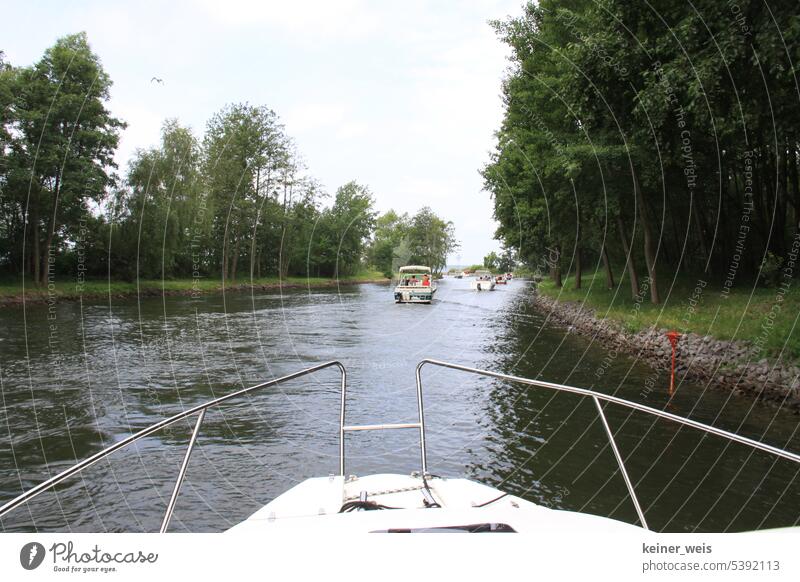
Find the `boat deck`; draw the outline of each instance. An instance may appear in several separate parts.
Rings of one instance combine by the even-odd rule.
[[[602,532],[641,531],[639,527],[603,517],[546,508],[512,495],[505,495],[496,489],[467,479],[428,477],[427,482],[432,500],[442,507],[427,507],[422,479],[417,475],[378,474],[358,478],[335,476],[308,479],[284,493],[242,522],[227,531],[234,533],[299,529],[311,526],[317,531],[327,531],[338,536],[344,529],[353,532],[475,531],[513,532],[523,533],[586,530]],[[346,503],[365,500],[391,509],[339,512]]]

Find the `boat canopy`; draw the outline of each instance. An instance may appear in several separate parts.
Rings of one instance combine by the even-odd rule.
[[[409,272],[417,272],[430,273],[431,271],[430,267],[424,266],[412,265],[400,267],[399,271],[400,273]]]

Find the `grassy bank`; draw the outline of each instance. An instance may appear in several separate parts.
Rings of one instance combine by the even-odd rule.
[[[5,281],[0,284],[0,304],[12,304],[22,302],[23,296],[26,301],[34,302],[47,300],[51,297],[64,300],[95,298],[114,296],[158,295],[163,294],[176,295],[197,293],[206,294],[221,292],[223,284],[219,278],[202,278],[200,279],[141,280],[131,282],[110,280],[86,280],[79,287],[74,280],[56,280],[51,290],[46,287],[38,288],[26,282],[24,293],[21,281]],[[285,278],[269,277],[251,280],[245,276],[225,283],[226,290],[246,290],[252,287],[261,289],[282,288],[301,288],[310,287],[317,288],[371,282],[383,282],[387,280],[379,271],[364,271],[358,274],[338,279],[311,277],[289,277]]]
[[[595,310],[598,317],[607,317],[633,332],[652,327],[676,330],[683,333],[691,332],[701,335],[707,335],[721,340],[746,342],[761,347],[762,356],[781,357],[790,360],[800,360],[800,321],[795,329],[795,321],[800,313],[800,282],[793,281],[789,289],[773,288],[754,288],[742,284],[726,295],[722,293],[723,285],[709,281],[703,287],[703,281],[696,277],[679,276],[673,283],[672,277],[662,277],[659,284],[663,304],[651,305],[648,292],[643,293],[640,302],[632,299],[628,280],[623,280],[613,290],[605,289],[605,274],[601,271],[582,276],[582,289],[574,290],[574,278],[566,278],[561,289],[556,288],[550,278],[539,283],[539,291],[544,295],[564,301],[583,302]]]

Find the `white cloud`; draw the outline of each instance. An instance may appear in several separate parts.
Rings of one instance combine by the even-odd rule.
[[[289,134],[304,133],[329,127],[340,125],[345,118],[346,112],[345,107],[340,104],[332,103],[305,103],[294,105],[283,117]]]
[[[368,3],[355,0],[337,0],[336,2],[323,0],[295,0],[290,2],[278,0],[259,1],[251,0],[204,0],[199,3],[209,19],[218,25],[238,30],[258,28],[291,36],[295,40],[325,40],[345,38],[352,40],[373,33],[380,21],[379,11],[371,10]]]

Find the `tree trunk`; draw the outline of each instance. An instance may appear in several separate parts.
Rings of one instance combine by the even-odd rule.
[[[681,245],[681,241],[686,237],[681,237],[677,221],[678,210],[675,210],[669,213],[671,219],[671,223],[675,248],[676,264],[676,269],[681,270],[681,265],[684,259],[684,249]],[[673,208],[678,209],[677,205]]]
[[[628,242],[625,223],[621,214],[618,214],[616,219],[617,221],[617,225],[626,259],[626,269],[631,287],[632,298],[635,300],[638,296],[639,292],[639,281],[632,254],[632,250]]]
[[[733,207],[743,209],[744,207],[744,195],[740,188],[739,184],[740,180],[738,167],[738,163],[736,168],[732,167],[732,173],[733,191],[735,203]],[[745,269],[749,268],[747,256],[750,254],[748,253],[742,257],[742,264]],[[742,176],[742,190],[744,186],[744,176]],[[738,229],[735,234],[736,239],[739,235]]]
[[[708,249],[706,243],[703,225],[703,221],[700,215],[700,211],[699,206],[696,201],[694,193],[690,193],[691,197],[690,210],[694,224],[695,229],[697,233],[702,260],[706,265],[709,258]]]
[[[256,265],[256,261],[255,246],[253,243],[250,250],[250,266],[249,273],[251,282],[255,277]]]
[[[236,278],[238,258],[239,256],[240,240],[237,238],[231,262],[231,266],[229,278],[231,282],[235,282]]]
[[[644,199],[636,172],[633,171],[634,191],[639,209],[639,214],[643,229],[644,239],[644,249],[646,264],[648,271],[650,295],[652,304],[660,304],[660,297],[658,292],[657,279],[655,267],[656,258],[653,246],[653,240],[651,227],[647,216]]]
[[[601,256],[603,263],[606,275],[606,287],[609,289],[613,289],[615,285],[613,274],[605,244],[601,247]]]
[[[722,253],[721,256],[722,260],[719,263],[719,269],[717,269],[717,265],[715,261],[714,270],[715,272],[725,268],[724,261],[731,256],[728,249],[729,239],[728,231],[726,227],[730,224],[727,219],[728,217],[728,198],[727,194],[729,190],[728,184],[729,176],[726,161],[723,157],[721,176],[723,187],[719,202],[719,213],[716,224],[717,224],[715,237],[720,239]]]
[[[44,249],[44,254],[42,258],[42,283],[46,285],[49,281],[51,265],[50,256],[50,251],[56,226],[56,216],[60,192],[60,176],[57,175],[56,178],[48,230],[47,229],[46,238]]]
[[[793,137],[790,142],[790,150],[789,172],[792,186],[795,211],[795,226],[799,228],[798,225],[800,222],[800,179],[798,178],[797,155],[796,142]]]
[[[778,247],[782,257],[785,251],[785,234],[786,220],[788,208],[788,170],[787,149],[788,145],[784,144],[780,144],[776,160],[777,176],[778,183],[777,192],[777,205],[775,219],[775,230],[778,243]]]
[[[578,208],[577,217],[575,248],[575,276],[574,289],[581,289],[582,281],[581,243],[581,233],[582,235],[581,223],[580,208]]]
[[[560,267],[555,267],[552,273],[552,277],[556,288],[561,288],[563,285],[561,274],[561,270]]]
[[[51,248],[53,238],[52,231],[49,231],[43,249],[41,275],[42,279],[41,280],[42,285],[47,285],[49,281],[51,267],[50,256],[50,246]]]
[[[32,252],[31,261],[31,273],[33,277],[34,283],[38,288],[41,281],[40,272],[41,262],[39,240],[38,196],[36,195],[30,215],[30,232]]]
[[[288,277],[289,254],[287,249],[289,242],[287,239],[287,233],[288,231],[284,217],[284,223],[282,229],[280,248],[278,256],[278,267],[279,277],[282,279]]]
[[[562,280],[560,264],[560,245],[555,245],[553,249],[555,253],[555,258],[551,257],[551,275],[555,285],[557,288],[561,288],[563,284]]]
[[[761,220],[764,234],[764,239],[767,243],[767,249],[777,256],[780,253],[776,247],[775,225],[773,220],[774,216],[776,202],[772,194],[775,190],[772,178],[774,171],[771,162],[771,151],[767,149],[763,155],[762,164],[759,165],[759,191],[761,202],[762,212],[762,216]]]
[[[222,263],[221,267],[222,279],[223,287],[227,279],[228,267],[228,249],[223,246],[222,255]]]

